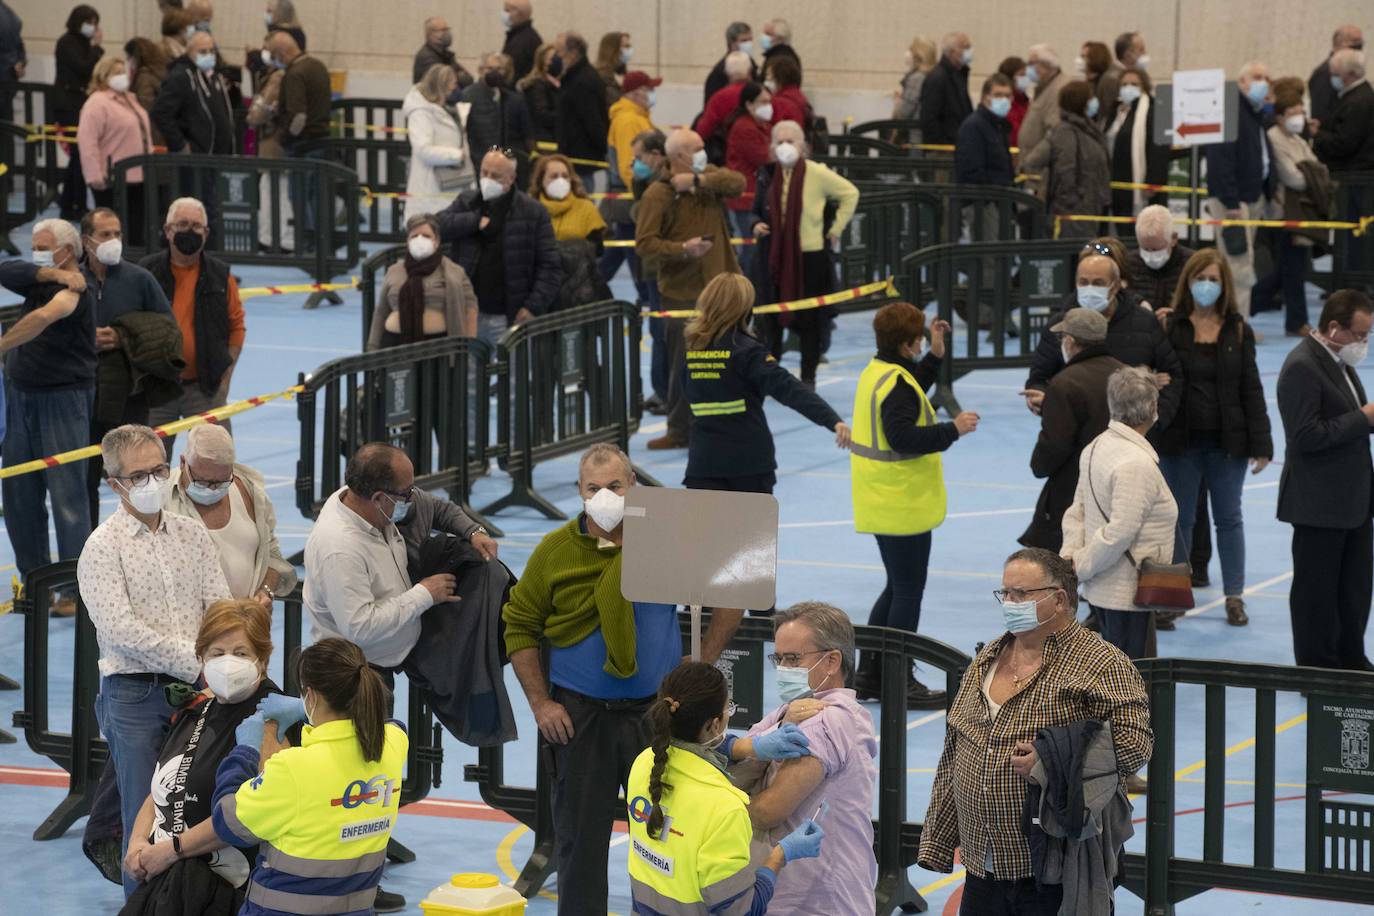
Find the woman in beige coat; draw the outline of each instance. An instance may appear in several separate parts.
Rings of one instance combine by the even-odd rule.
[[[478,305],[470,280],[463,269],[443,254],[437,221],[431,214],[412,216],[407,222],[407,256],[388,268],[370,327],[367,345],[368,351],[442,337],[476,337]]]
[[[1147,560],[1168,564],[1173,559],[1177,505],[1158,467],[1158,455],[1144,437],[1158,419],[1158,390],[1153,373],[1142,367],[1119,369],[1109,377],[1106,394],[1111,419],[1108,428],[1083,450],[1080,459],[1080,473],[1073,504],[1064,517],[1061,556],[1073,562],[1084,596],[1100,621],[1102,637],[1133,659],[1144,657],[1149,633],[1150,609],[1134,605],[1139,565]]]

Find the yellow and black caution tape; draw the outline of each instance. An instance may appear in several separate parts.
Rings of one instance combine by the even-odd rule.
[[[889,298],[895,298],[900,295],[892,276],[887,279],[873,282],[842,291],[821,296],[760,306],[753,309],[753,314],[775,314],[802,311],[852,301],[882,292]],[[665,310],[653,311],[645,310],[643,314],[649,317],[690,318],[698,313],[694,310]]]
[[[1302,229],[1317,229],[1351,231],[1357,236],[1363,235],[1374,220],[1374,216],[1363,216],[1357,221],[1327,221],[1244,219],[1222,219],[1173,217],[1176,224],[1221,227],[1239,226],[1276,228],[1289,230]],[[1134,223],[1136,218],[1131,216],[1103,216],[1080,214],[1065,214],[1055,216],[1054,237],[1059,238],[1063,222],[1077,222]]]
[[[317,283],[282,285],[240,288],[239,293],[240,299],[246,299],[266,296],[314,292],[326,292],[353,289],[359,285],[359,278],[351,276],[347,282],[322,284]]]
[[[636,242],[630,239],[624,239],[622,240],[607,240],[603,242],[603,246],[607,248],[631,248],[635,246]],[[732,238],[728,240],[732,246],[756,245],[756,241],[751,238]]]
[[[1140,190],[1158,193],[1185,194],[1204,196],[1208,193],[1206,187],[1196,187],[1164,184],[1164,185],[1137,182],[1111,181],[1110,188],[1120,190]]]

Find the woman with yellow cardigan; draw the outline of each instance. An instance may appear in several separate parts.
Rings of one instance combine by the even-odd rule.
[[[550,214],[556,238],[560,242],[585,239],[591,242],[599,256],[607,226],[596,206],[590,199],[570,160],[561,154],[541,155],[536,161],[528,193],[541,203]]]

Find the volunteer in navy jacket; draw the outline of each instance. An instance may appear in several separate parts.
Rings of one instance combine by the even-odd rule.
[[[260,846],[241,916],[330,913],[339,916],[365,916],[372,913],[391,831],[397,818],[408,739],[400,724],[386,720],[390,697],[381,679],[355,644],[331,637],[303,650],[299,664],[303,698],[272,696],[260,703],[258,712],[238,726],[238,744],[218,770],[212,816],[215,832],[221,840],[239,847]],[[281,748],[276,734],[305,717],[301,747]]]
[[[778,364],[766,347],[749,332],[748,325],[754,297],[753,285],[743,275],[727,273],[716,276],[706,287],[697,301],[697,315],[686,329],[687,355],[685,390],[692,414],[688,460],[684,484],[687,488],[747,492],[772,493],[776,480],[775,448],[762,406],[768,395],[835,433],[837,446],[847,449],[851,430],[821,397]]]

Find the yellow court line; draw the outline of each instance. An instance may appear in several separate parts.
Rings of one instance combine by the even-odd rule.
[[[1253,786],[1256,784],[1254,780],[1231,780],[1227,779],[1224,784],[1234,786]],[[1303,789],[1307,788],[1306,784],[1284,783],[1275,782],[1275,788],[1280,788]],[[1196,784],[1206,783],[1204,778],[1189,778],[1175,779],[1175,783],[1182,782]]]
[[[919,889],[918,893],[923,897],[956,883],[962,882],[966,875],[964,868],[959,870]]]
[[[1306,721],[1308,715],[1304,713],[1294,717],[1276,726],[1274,735],[1278,735]],[[1178,781],[1195,773],[1205,768],[1205,759],[1195,763],[1176,772],[1174,779]],[[1228,757],[1254,746],[1256,738],[1252,737],[1227,748],[1224,756]]]
[[[520,875],[513,862],[513,848],[516,842],[528,832],[528,828],[523,825],[518,825],[503,838],[496,850],[496,859],[497,865],[505,875],[508,881],[514,882]],[[546,890],[541,890],[537,896],[551,900],[558,901],[558,896]],[[608,912],[607,916],[619,916]]]

